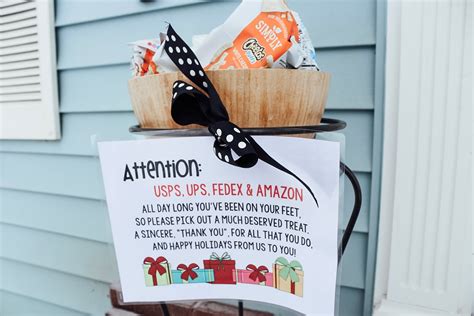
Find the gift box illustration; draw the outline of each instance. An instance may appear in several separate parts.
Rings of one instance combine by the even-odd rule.
[[[208,283],[219,284],[236,284],[236,275],[235,260],[231,260],[230,255],[226,252],[219,256],[215,252],[211,254],[211,255],[209,260],[203,260],[205,270],[206,269],[212,269],[214,272],[214,281]]]
[[[143,262],[143,266],[145,281],[146,286],[150,286],[167,285],[171,284],[171,271],[167,259],[161,256],[155,259],[151,257],[146,257]]]
[[[188,264],[190,265],[180,264],[178,265],[176,270],[171,270],[172,283],[175,284],[200,283],[206,283],[214,281],[214,270],[210,269],[199,269],[199,266],[195,263]]]
[[[302,265],[296,260],[289,262],[285,257],[278,257],[273,265],[273,277],[274,287],[280,290],[303,297],[303,279],[304,275]]]
[[[262,265],[258,267],[252,264],[248,264],[246,269],[237,269],[237,283],[243,283],[254,284],[268,286],[273,286],[273,273],[271,273],[267,267]]]

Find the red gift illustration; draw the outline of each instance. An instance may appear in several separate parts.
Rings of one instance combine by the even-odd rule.
[[[258,267],[253,264],[248,264],[245,270],[243,269],[237,269],[237,279],[238,283],[256,284],[269,286],[273,286],[273,273],[271,273],[267,267],[262,265]]]
[[[156,259],[156,260],[151,257],[146,257],[143,262],[143,266],[145,277],[145,282],[146,286],[168,285],[171,284],[171,275],[169,265],[167,259],[161,256]]]
[[[226,252],[221,255],[223,256],[218,256],[214,251],[211,255],[209,260],[203,260],[205,270],[206,269],[212,269],[214,272],[214,281],[208,283],[217,284],[236,284],[236,277],[235,260],[231,260],[230,255]]]

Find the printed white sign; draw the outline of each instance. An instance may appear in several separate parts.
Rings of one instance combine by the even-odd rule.
[[[275,159],[298,176],[310,187],[317,199],[319,208],[307,189],[295,178],[261,161],[254,167],[246,169],[226,164],[215,157],[212,149],[213,137],[172,138],[136,141],[103,142],[98,145],[124,300],[130,302],[212,299],[238,299],[258,301],[281,305],[306,314],[322,314],[329,315],[334,313],[337,260],[337,239],[339,168],[339,143],[297,138],[296,137],[254,137],[258,143]]]

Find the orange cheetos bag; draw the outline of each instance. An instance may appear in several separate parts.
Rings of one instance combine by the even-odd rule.
[[[194,50],[206,69],[213,70],[259,68],[308,68],[318,70],[315,60],[315,55],[313,47],[299,17],[296,12],[291,11],[283,0],[243,0],[242,2],[223,24],[214,29],[211,33],[202,38]]]
[[[226,49],[216,57],[211,62],[206,68],[212,70],[242,68],[266,68],[269,61],[278,60],[283,54],[289,50],[292,45],[291,38],[293,37],[297,42],[299,39],[298,28],[291,12],[261,12],[258,16],[249,23],[234,40],[231,47]]]

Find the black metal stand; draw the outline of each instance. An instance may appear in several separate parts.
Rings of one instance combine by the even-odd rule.
[[[161,309],[162,309],[163,316],[170,316],[169,310],[167,305],[168,304],[164,303],[159,304],[161,305]]]
[[[341,162],[340,167],[341,170],[346,176],[349,180],[352,186],[354,193],[354,203],[352,212],[345,230],[344,231],[338,250],[338,265],[344,253],[346,248],[360,212],[362,201],[362,193],[360,185],[357,178],[353,172],[348,166]]]
[[[286,135],[312,133],[332,132],[344,129],[346,125],[345,121],[329,118],[323,118],[320,125],[304,126],[277,127],[263,128],[241,128],[246,132],[252,135]],[[349,180],[353,189],[355,198],[352,212],[338,247],[338,264],[339,264],[345,251],[359,215],[362,202],[362,194],[360,186],[356,176],[348,166],[341,162],[340,167],[341,173],[344,173]],[[183,129],[164,129],[142,128],[139,126],[133,126],[128,129],[132,134],[138,134],[148,136],[165,136],[169,137],[190,136],[209,136],[209,131],[205,128]],[[244,316],[244,306],[243,301],[238,301],[238,316]],[[170,315],[166,303],[161,304],[164,316]]]

